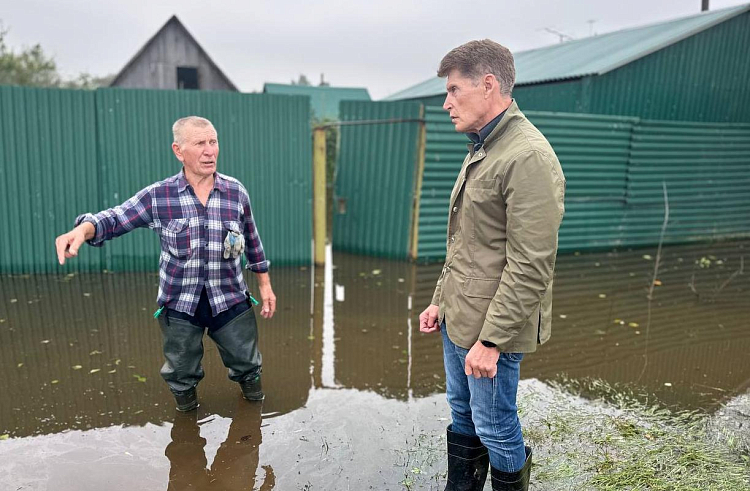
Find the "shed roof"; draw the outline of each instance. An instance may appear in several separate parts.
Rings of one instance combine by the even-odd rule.
[[[169,26],[173,24],[179,29],[184,32],[185,36],[197,46],[200,52],[207,60],[212,67],[224,80],[226,84],[236,91],[238,91],[237,88],[211,58],[208,54],[185,27],[175,14],[143,45],[143,46],[126,64],[115,77],[110,84],[110,86],[116,86],[120,79],[128,70],[147,50],[150,46]]]
[[[750,3],[730,8],[704,12],[690,16],[571,41],[540,48],[514,53],[517,86],[577,78],[590,75],[600,75],[616,69],[744,13],[750,11]],[[445,79],[434,77],[428,80],[386,97],[385,100],[397,100],[433,96],[445,93]]]
[[[289,95],[302,95],[310,97],[312,109],[315,116],[320,119],[338,119],[340,101],[345,100],[358,100],[371,101],[370,96],[366,88],[341,87],[319,86],[291,85],[272,83],[265,83],[263,93]]]

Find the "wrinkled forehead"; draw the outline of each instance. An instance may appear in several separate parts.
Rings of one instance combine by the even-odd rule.
[[[182,130],[182,136],[185,141],[199,141],[213,139],[217,139],[217,133],[215,129],[212,125],[201,126],[192,124],[186,124]]]

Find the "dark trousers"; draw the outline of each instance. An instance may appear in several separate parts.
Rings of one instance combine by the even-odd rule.
[[[163,349],[165,362],[160,372],[172,392],[183,392],[196,386],[205,375],[201,364],[204,352],[203,337],[205,330],[218,347],[223,363],[227,367],[230,380],[240,382],[254,378],[261,373],[262,358],[257,345],[258,337],[256,319],[252,308],[246,303],[239,304],[215,317],[204,315],[208,301],[204,288],[195,317],[167,308],[158,318],[163,336]]]

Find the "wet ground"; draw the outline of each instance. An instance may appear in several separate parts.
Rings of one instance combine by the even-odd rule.
[[[417,316],[429,301],[441,265],[418,265],[334,253],[331,269],[314,271],[309,268],[274,269],[272,276],[280,310],[271,321],[259,320],[266,398],[262,405],[246,403],[229,379],[212,342],[206,339],[205,378],[199,387],[200,409],[191,415],[176,415],[169,392],[158,373],[162,360],[159,330],[153,315],[158,277],[153,274],[101,274],[58,276],[2,277],[0,288],[0,489],[282,489],[408,489],[415,486],[415,449],[425,450],[417,467],[440,468],[442,449],[433,437],[442,434],[447,418],[440,337],[419,334]],[[750,391],[750,263],[750,241],[668,247],[665,251],[654,283],[654,249],[559,256],[555,284],[553,338],[522,363],[522,393],[551,391],[544,382],[562,382],[587,396],[597,396],[595,378],[649,401],[680,409],[698,409],[713,414]],[[439,489],[439,477],[418,479],[419,488]]]

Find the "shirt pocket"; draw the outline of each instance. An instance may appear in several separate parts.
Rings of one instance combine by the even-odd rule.
[[[241,234],[242,232],[240,227],[240,223],[237,221],[223,221],[224,233],[224,237],[222,238],[225,238],[229,231],[232,231]]]
[[[224,260],[232,262],[236,262],[241,260],[239,255],[236,257],[232,257],[232,254],[229,254],[229,257],[224,257],[225,250],[227,247],[228,243],[227,239],[230,232],[234,232],[238,234],[242,235],[242,230],[240,227],[240,222],[231,220],[227,220],[222,222],[222,243],[221,241],[222,252],[221,256]],[[238,239],[244,241],[244,236]]]
[[[177,258],[184,259],[189,257],[191,252],[190,227],[187,219],[172,219],[162,229],[162,237],[170,254]]]

